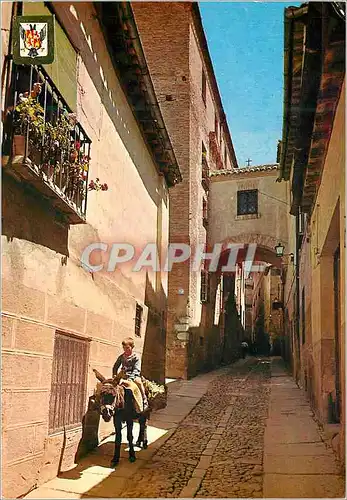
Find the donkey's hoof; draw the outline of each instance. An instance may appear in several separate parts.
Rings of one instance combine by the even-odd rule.
[[[146,449],[148,448],[148,441],[143,441],[143,448]]]
[[[136,461],[136,456],[130,456],[129,459],[130,462],[132,463]]]
[[[112,468],[114,468],[119,464],[119,460],[112,460],[110,465],[111,465]]]

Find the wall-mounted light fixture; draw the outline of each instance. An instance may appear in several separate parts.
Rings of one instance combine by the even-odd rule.
[[[290,257],[290,261],[293,262],[294,262],[294,255],[293,253],[285,254],[284,251],[284,245],[283,245],[279,242],[275,248],[277,258],[278,257],[284,257],[286,256]]]

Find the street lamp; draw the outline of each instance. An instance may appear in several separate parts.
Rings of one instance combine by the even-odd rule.
[[[284,246],[279,242],[277,246],[275,248],[276,252],[276,256],[278,257],[282,257],[284,253]]]
[[[284,245],[283,245],[279,242],[275,248],[277,258],[278,257],[280,257],[289,256],[292,263],[294,260],[294,253],[284,254]]]

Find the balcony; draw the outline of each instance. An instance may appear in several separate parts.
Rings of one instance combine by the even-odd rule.
[[[51,203],[54,208],[69,224],[76,224],[85,223],[86,217],[89,163],[90,159],[90,140],[48,75],[41,67],[27,66],[17,66],[15,69],[13,106],[8,109],[4,130],[4,141],[2,163],[5,171],[18,180],[30,185]]]
[[[220,152],[220,147],[218,143],[216,133],[212,130],[209,134],[209,148],[210,154],[214,163],[215,163],[217,171],[218,170],[222,170],[223,168],[223,163]]]

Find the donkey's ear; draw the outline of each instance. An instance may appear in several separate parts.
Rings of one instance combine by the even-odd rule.
[[[99,372],[95,369],[93,369],[93,371],[97,379],[102,383],[107,379]]]

